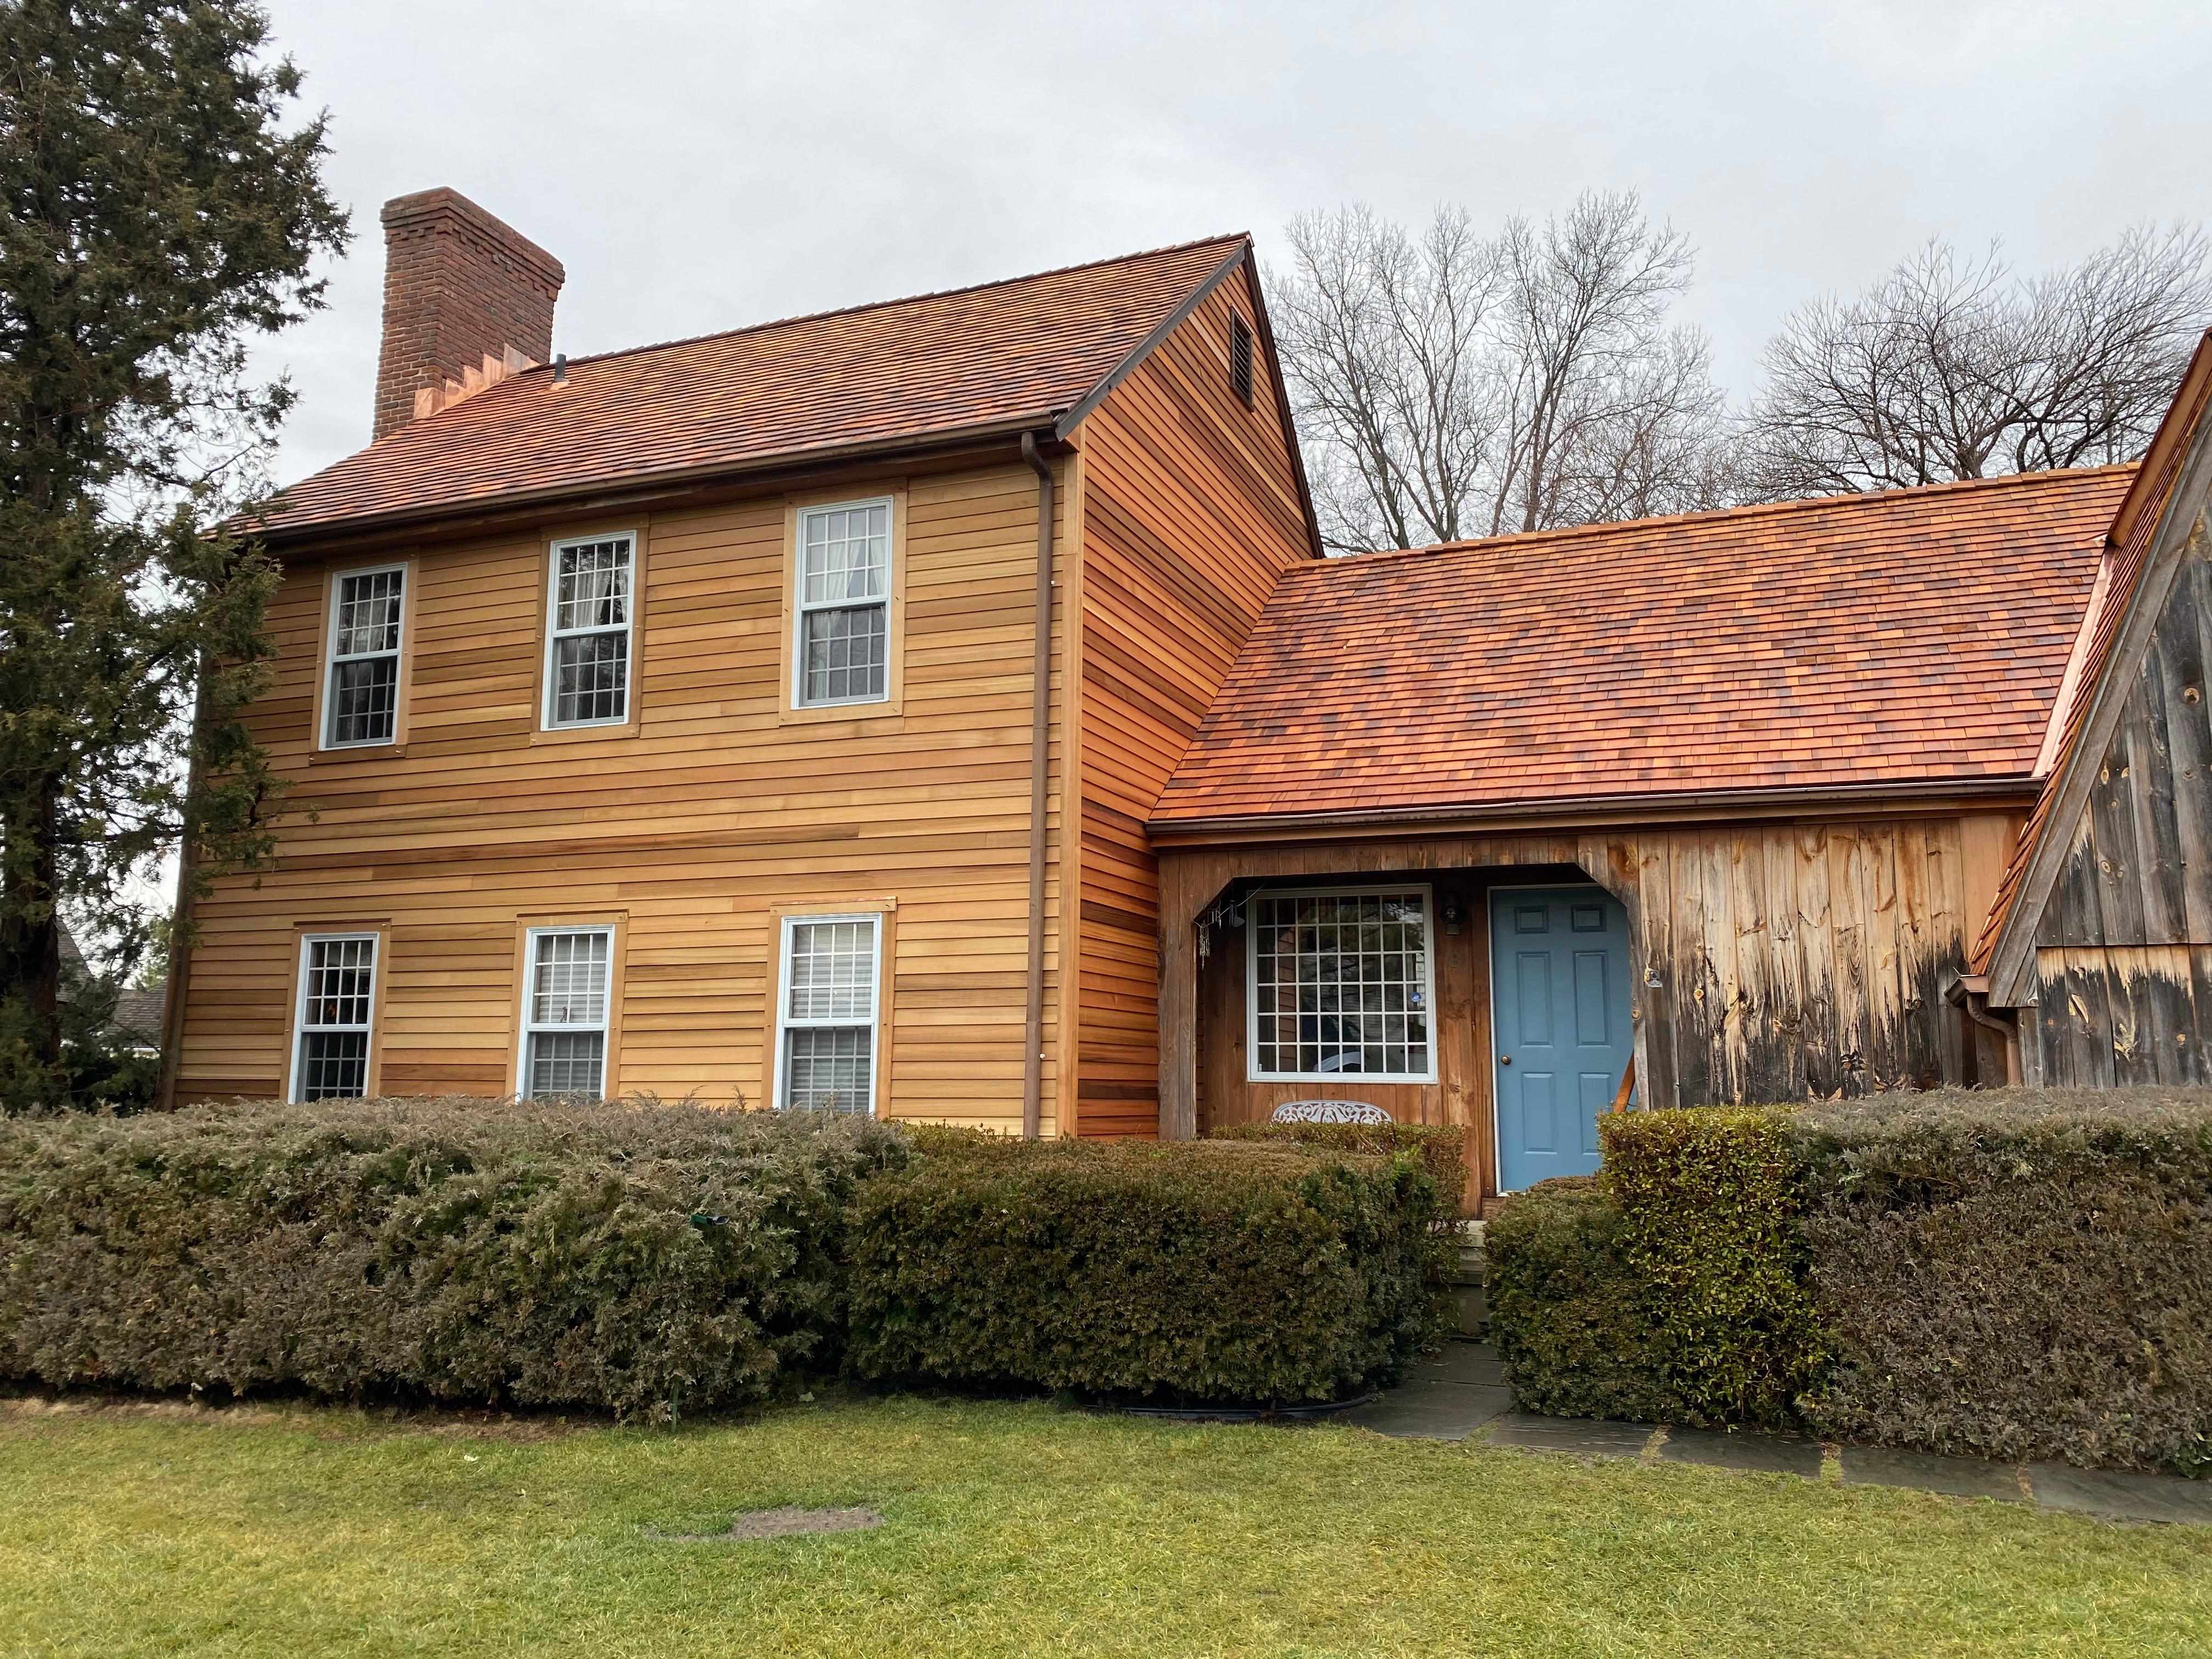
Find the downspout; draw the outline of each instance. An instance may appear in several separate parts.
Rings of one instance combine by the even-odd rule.
[[[1039,454],[1034,433],[1024,431],[1020,437],[1021,457],[1039,476],[1036,579],[1035,594],[1031,762],[1029,922],[1024,1036],[1023,1139],[1035,1140],[1041,1133],[1048,796],[1054,479],[1051,466]]]
[[[2009,1010],[2010,1018],[2001,1018],[1989,1007],[1988,981],[1984,975],[1962,975],[1953,981],[1947,993],[1947,1000],[1962,1008],[1971,1021],[1997,1034],[2003,1042],[2007,1088],[2021,1087],[2022,1074],[2017,1010]]]

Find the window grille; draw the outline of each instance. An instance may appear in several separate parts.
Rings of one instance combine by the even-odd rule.
[[[596,1097],[604,1094],[611,952],[611,929],[535,930],[530,935],[530,972],[526,989],[523,1092],[532,1098],[579,1094]]]
[[[1254,338],[1252,331],[1241,318],[1232,315],[1230,343],[1231,380],[1234,393],[1247,407],[1252,406],[1255,396]]]
[[[377,939],[372,935],[311,936],[303,940],[292,1097],[309,1103],[327,1098],[359,1098],[368,1091]]]
[[[805,707],[887,701],[891,562],[891,502],[887,500],[807,509],[799,515],[796,605],[797,706]]]
[[[1323,1080],[1362,1075],[1433,1081],[1428,896],[1425,890],[1325,893],[1284,891],[1255,893],[1249,904],[1251,1075],[1255,1079]]]
[[[631,647],[634,538],[623,536],[556,544],[550,609],[548,690],[545,724],[550,727],[616,724],[626,721]]]
[[[779,1012],[782,1055],[780,1103],[787,1108],[872,1115],[874,1109],[875,1044],[878,980],[878,917],[872,916],[789,919],[785,922],[782,1004]]]
[[[324,742],[326,748],[390,744],[395,740],[404,601],[404,567],[343,574],[337,580],[330,636]]]

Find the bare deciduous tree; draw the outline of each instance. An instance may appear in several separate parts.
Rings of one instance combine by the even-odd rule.
[[[1950,244],[1936,240],[1854,300],[1822,299],[1796,312],[1765,349],[1766,386],[1751,413],[1753,492],[1770,499],[1875,489],[2129,459],[2144,447],[2171,398],[2194,342],[2212,315],[2207,244],[2201,231],[2177,227],[2162,233],[2140,227],[2071,269],[2035,280],[2015,277],[1994,246],[1981,258],[1962,258]]]
[[[1441,209],[1419,240],[1360,205],[1298,219],[1287,228],[1293,266],[1271,301],[1328,544],[1340,551],[1399,546],[1681,510],[1727,500],[1722,396],[1711,381],[1708,345],[1696,331],[1667,325],[1667,309],[1689,283],[1691,250],[1671,228],[1650,227],[1635,195],[1583,195],[1564,221],[1510,221],[1493,240],[1476,236],[1463,210]]]

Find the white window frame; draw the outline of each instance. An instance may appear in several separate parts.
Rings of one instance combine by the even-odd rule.
[[[325,623],[321,724],[317,747],[328,750],[390,746],[398,742],[400,697],[405,674],[404,653],[407,642],[407,621],[412,600],[410,574],[405,562],[333,571],[331,580],[329,607]],[[341,741],[334,736],[337,720],[336,682],[340,664],[373,660],[388,656],[393,661],[393,729],[391,737]],[[340,611],[347,580],[386,574],[398,575],[401,587],[398,643],[388,651],[342,654],[338,652]]]
[[[1438,1082],[1441,1035],[1435,991],[1437,941],[1433,884],[1421,881],[1334,887],[1273,887],[1257,890],[1245,896],[1245,980],[1247,1080],[1250,1082],[1323,1084],[1337,1086],[1388,1085],[1433,1085]],[[1421,993],[1428,1031],[1426,1070],[1419,1073],[1317,1072],[1267,1072],[1261,1070],[1257,970],[1260,929],[1253,901],[1264,897],[1279,899],[1362,897],[1418,894],[1421,902],[1423,937]]]
[[[792,572],[791,708],[798,710],[867,706],[890,702],[892,697],[893,672],[890,655],[896,644],[893,633],[893,598],[897,587],[898,506],[895,495],[884,495],[842,501],[810,503],[799,507],[795,513]],[[881,599],[854,602],[849,599],[807,601],[805,562],[807,524],[814,515],[879,507],[886,512],[884,592]],[[879,605],[883,612],[886,647],[884,691],[878,696],[811,700],[805,696],[806,675],[805,648],[807,617],[817,611],[857,609],[864,605]]]
[[[878,1079],[883,1063],[882,1040],[884,913],[871,911],[786,915],[780,919],[775,993],[774,1107],[780,1110],[789,1110],[792,1079],[787,1034],[793,1030],[844,1030],[866,1025],[870,1036],[866,1117],[876,1118],[878,1111]],[[791,1017],[793,948],[797,927],[840,923],[866,923],[870,928],[870,1009],[866,1021],[836,1018],[795,1019]]]
[[[518,1025],[520,1033],[516,1057],[515,1095],[519,1098],[561,1098],[557,1096],[535,1097],[532,1088],[533,1038],[539,1035],[588,1033],[595,1031],[601,1036],[600,1077],[597,1097],[605,1099],[612,1054],[617,976],[617,929],[610,922],[537,925],[526,929]],[[607,979],[603,995],[602,1019],[594,1026],[574,1022],[538,1024],[532,1018],[542,939],[587,934],[603,937],[607,942]]]
[[[381,936],[374,931],[349,930],[301,933],[298,951],[295,1004],[286,1090],[286,1101],[300,1104],[303,1050],[310,1030],[318,1033],[361,1033],[364,1038],[362,1087],[365,1093],[372,1085],[374,1058],[374,1018],[384,973]],[[371,978],[367,1022],[358,1024],[308,1026],[306,1020],[313,948],[317,944],[367,941],[369,945]]]
[[[611,530],[597,533],[559,538],[550,543],[544,611],[544,640],[540,720],[542,731],[562,731],[629,725],[636,709],[635,658],[640,607],[640,539],[635,530]],[[616,541],[626,542],[629,552],[629,580],[625,606],[623,711],[618,716],[560,721],[555,716],[558,698],[557,646],[560,640],[614,632],[611,628],[597,627],[562,629],[558,627],[561,556],[566,550]]]

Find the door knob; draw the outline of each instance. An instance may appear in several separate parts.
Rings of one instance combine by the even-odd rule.
[[[1500,1056],[1500,1064],[1509,1066],[1512,1063],[1511,1056]]]

